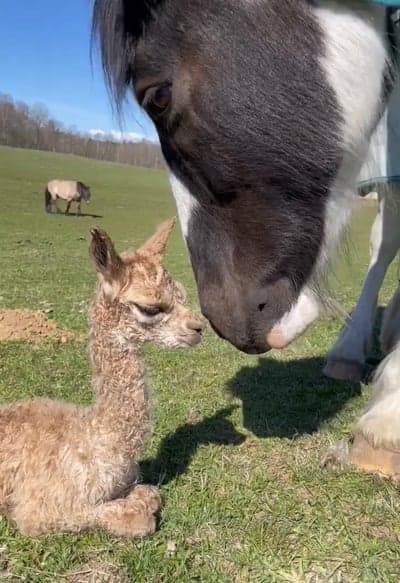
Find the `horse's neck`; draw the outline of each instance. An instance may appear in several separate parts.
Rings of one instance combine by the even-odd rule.
[[[357,78],[364,69],[367,71],[376,64],[380,68],[381,48],[382,43],[388,49],[387,20],[387,13],[385,7],[376,3],[359,0],[320,0],[312,9],[321,27],[327,51],[325,57],[329,60],[333,45],[339,48],[348,47],[358,48],[360,52],[352,53],[342,53],[341,56],[343,60],[350,68],[357,65],[362,68],[356,71],[353,79],[357,84]],[[379,71],[376,71],[379,81]],[[379,54],[376,58],[376,50]]]

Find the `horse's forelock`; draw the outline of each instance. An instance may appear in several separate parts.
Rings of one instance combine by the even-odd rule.
[[[133,71],[132,67],[136,44],[143,34],[145,26],[152,20],[157,7],[165,0],[95,0],[93,9],[92,40],[97,40],[100,52],[103,69],[108,86],[113,98],[118,107],[122,102],[127,88],[133,77]]]

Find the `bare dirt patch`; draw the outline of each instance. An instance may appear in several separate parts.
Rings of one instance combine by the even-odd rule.
[[[25,309],[6,309],[0,311],[0,341],[17,341],[40,342],[50,338],[65,342],[74,338],[74,334],[70,331],[63,329],[55,322],[47,318],[43,312]]]

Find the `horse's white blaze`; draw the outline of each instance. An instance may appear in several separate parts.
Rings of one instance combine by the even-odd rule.
[[[272,348],[281,348],[285,347],[304,331],[319,315],[319,304],[317,299],[311,290],[305,288],[301,293],[297,302],[293,308],[275,325],[267,337],[267,341]]]
[[[169,178],[172,190],[177,207],[179,219],[183,235],[186,241],[188,234],[190,219],[194,210],[199,204],[193,195],[189,191],[171,171],[169,174]]]

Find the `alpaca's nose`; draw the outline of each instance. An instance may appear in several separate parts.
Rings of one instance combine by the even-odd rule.
[[[204,328],[204,327],[203,323],[200,320],[194,319],[187,321],[187,326],[189,329],[194,331],[198,333],[199,334],[201,334]]]

